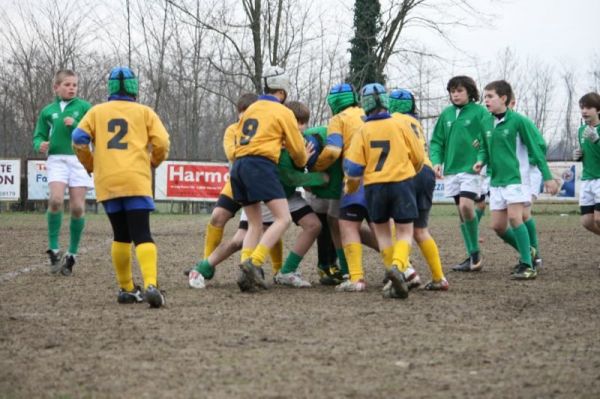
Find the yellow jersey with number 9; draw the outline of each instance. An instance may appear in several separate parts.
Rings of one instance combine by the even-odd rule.
[[[409,125],[411,129],[423,146],[424,152],[424,164],[432,168],[432,164],[429,158],[427,144],[422,125],[417,119],[410,115],[399,113],[393,113],[392,117],[403,121]]]
[[[297,167],[303,167],[307,161],[304,139],[298,127],[298,123],[292,111],[277,101],[271,96],[261,96],[258,100],[248,107],[241,118],[237,126],[235,155],[235,159],[247,156],[260,156],[271,160],[276,164],[278,163],[283,144]]]
[[[93,146],[93,170],[96,194],[98,202],[121,197],[138,196],[152,196],[152,179],[151,166],[156,167],[167,157],[170,145],[169,136],[159,117],[150,107],[131,101],[112,100],[92,107],[79,124],[78,128],[90,135]],[[85,147],[77,146],[76,153],[85,152]]]

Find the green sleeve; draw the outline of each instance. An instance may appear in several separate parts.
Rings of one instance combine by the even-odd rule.
[[[527,146],[530,163],[537,166],[542,174],[544,181],[552,180],[552,176],[545,158],[545,156],[540,148],[537,136],[541,136],[541,134],[533,123],[529,123],[521,117],[521,123],[518,131],[522,141]]]
[[[42,142],[49,140],[49,128],[46,122],[46,115],[43,109],[38,118],[33,135],[33,147],[35,152],[39,152],[40,146]]]
[[[444,121],[445,117],[445,113],[443,111],[438,119],[434,128],[431,140],[430,139],[429,153],[430,159],[433,165],[440,165],[444,163],[445,140]]]
[[[477,155],[477,160],[478,162],[482,162],[482,165],[488,165],[489,161],[488,143],[486,134],[484,133],[480,135],[480,146]]]

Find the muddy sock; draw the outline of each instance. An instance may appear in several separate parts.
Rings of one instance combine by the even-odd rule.
[[[273,274],[277,274],[282,267],[283,261],[283,242],[281,239],[270,249],[269,254],[271,262]]]

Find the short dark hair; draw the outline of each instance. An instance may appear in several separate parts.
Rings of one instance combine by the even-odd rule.
[[[586,107],[589,108],[595,108],[599,114],[600,112],[600,94],[599,94],[595,92],[589,92],[581,97],[579,101],[579,104],[580,108]]]
[[[258,97],[256,94],[252,93],[246,93],[242,95],[241,95],[236,104],[236,106],[238,113],[241,113],[245,111],[250,105],[256,101],[257,101]]]
[[[289,101],[286,105],[294,114],[297,120],[301,124],[305,124],[309,122],[310,116],[310,110],[306,105],[301,102],[297,101]]]
[[[488,83],[483,90],[491,91],[492,90],[496,92],[500,96],[506,96],[505,105],[508,106],[514,96],[512,88],[510,84],[504,80],[499,80]]]
[[[447,90],[449,93],[453,90],[461,86],[465,88],[467,92],[470,101],[479,101],[480,97],[475,81],[470,77],[462,75],[453,77],[449,80],[447,86]]]

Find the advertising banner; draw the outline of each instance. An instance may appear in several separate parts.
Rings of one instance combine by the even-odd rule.
[[[155,170],[155,200],[176,200],[193,201],[216,202],[222,188],[229,179],[229,167],[227,163],[200,162],[176,161],[165,161]]]
[[[4,159],[0,161],[0,201],[17,201],[20,199],[21,177],[21,159]]]
[[[46,168],[46,160],[27,160],[27,186],[28,192],[27,196],[28,200],[47,200],[49,197],[49,192]],[[96,198],[94,189],[87,191],[86,199],[93,200]],[[68,199],[68,187],[65,191],[65,198]]]

